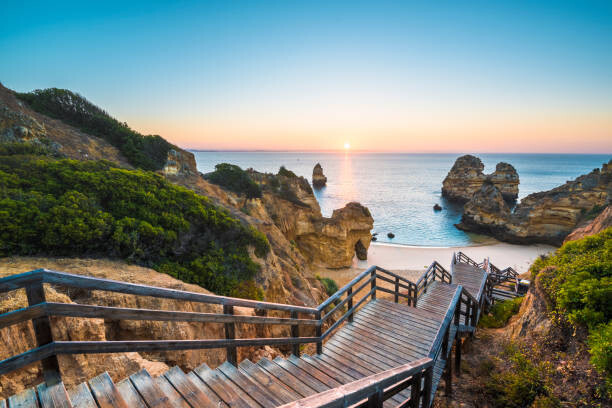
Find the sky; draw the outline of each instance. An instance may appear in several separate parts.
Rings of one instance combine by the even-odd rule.
[[[3,0],[0,10],[0,83],[18,91],[55,87],[74,90],[140,132],[160,135],[185,149],[340,150],[346,143],[354,150],[418,152],[525,152],[612,153],[612,1],[403,1],[399,2],[323,1],[117,1],[39,2]]]

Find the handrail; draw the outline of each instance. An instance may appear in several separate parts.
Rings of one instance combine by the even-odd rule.
[[[434,260],[427,269],[423,273],[417,281],[415,285],[416,287],[416,294],[417,299],[424,293],[426,293],[428,287],[432,282],[436,280],[436,276],[442,282],[452,283],[452,274],[447,271],[441,264]]]
[[[460,262],[469,264],[473,266],[480,267],[482,266],[479,264],[471,258],[461,251],[458,251],[455,255],[455,262]]]
[[[326,391],[321,392],[281,406],[281,408],[314,408],[318,407],[335,408],[342,408],[350,406],[364,407],[377,406],[382,406],[382,402],[398,392],[408,387],[412,387],[410,403],[413,407],[418,406],[429,407],[434,361],[429,358],[423,358],[413,362],[372,375]],[[398,382],[402,387],[394,387],[393,394],[386,390]],[[425,387],[421,392],[421,381],[425,376]]]
[[[72,274],[46,269],[40,269],[0,279],[0,293],[26,288],[28,296],[28,307],[0,314],[0,329],[14,324],[32,320],[37,338],[37,348],[0,361],[0,375],[9,372],[36,361],[43,361],[43,372],[49,372],[52,378],[59,378],[59,366],[56,355],[78,353],[201,349],[206,348],[226,348],[228,361],[237,364],[237,347],[265,345],[291,345],[293,354],[300,355],[299,344],[316,343],[318,353],[322,352],[322,341],[345,321],[352,321],[353,314],[367,299],[376,299],[376,292],[380,291],[393,294],[395,302],[404,297],[409,305],[416,306],[417,288],[413,282],[392,272],[373,265],[315,308],[235,298],[176,290]],[[225,338],[205,340],[152,340],[113,342],[69,342],[54,341],[51,332],[51,316],[136,320],[221,323],[225,325]],[[218,305],[223,306],[223,313],[207,313],[112,307],[105,306],[46,302],[43,284],[51,284],[84,289],[105,291]],[[291,328],[291,337],[235,339],[235,323],[284,325]],[[235,315],[234,306],[251,308],[264,312],[264,316]],[[343,312],[329,328],[322,333],[322,325],[341,308]],[[310,337],[300,336],[300,326],[315,326],[315,335]],[[265,317],[267,310],[290,312],[290,317]],[[394,291],[377,285],[377,280],[394,284]],[[367,288],[367,293],[354,303],[356,295]],[[300,314],[308,316],[300,319]]]

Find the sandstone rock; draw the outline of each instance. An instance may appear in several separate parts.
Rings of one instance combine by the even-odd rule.
[[[190,152],[177,148],[169,149],[167,161],[162,171],[166,176],[170,175],[175,176],[185,176],[194,175],[198,173],[194,155]]]
[[[313,187],[318,188],[324,187],[326,184],[327,178],[324,174],[321,166],[318,162],[313,169],[312,181]]]
[[[512,202],[518,197],[519,176],[513,166],[507,163],[501,162],[497,164],[495,172],[489,175],[483,174],[484,166],[481,160],[477,157],[470,155],[464,155],[457,159],[443,182],[442,192],[442,196],[452,201],[461,202],[468,202],[486,180],[491,181],[500,191],[505,200]]]
[[[464,207],[464,214],[458,227],[464,230],[489,234],[501,240],[517,243],[546,243],[559,246],[568,234],[584,221],[585,215],[594,210],[609,205],[612,195],[612,161],[602,167],[565,184],[548,191],[532,194],[524,198],[512,213],[507,205],[502,205],[500,201],[501,192],[491,184],[484,185]]]
[[[573,231],[565,238],[564,243],[570,241],[577,240],[583,238],[587,236],[593,235],[598,233],[609,227],[612,227],[612,206],[607,206],[596,218],[589,222],[585,225],[577,228]]]

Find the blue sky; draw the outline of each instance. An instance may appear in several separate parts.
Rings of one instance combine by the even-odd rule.
[[[612,151],[612,2],[521,2],[437,2],[319,2],[271,1],[175,2],[4,2],[0,14],[0,80],[5,86],[20,91],[57,86],[77,91],[119,119],[146,133],[157,133],[182,146],[198,148],[329,149],[341,147],[346,141],[359,150],[456,151],[465,146],[473,151]]]

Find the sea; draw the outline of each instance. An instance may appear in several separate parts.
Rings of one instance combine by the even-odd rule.
[[[204,173],[213,171],[217,163],[229,163],[237,165],[244,169],[252,168],[258,171],[276,173],[282,165],[311,181],[313,168],[316,163],[320,163],[327,178],[327,187],[313,190],[324,216],[330,217],[333,211],[352,201],[356,201],[368,207],[374,219],[373,233],[377,233],[377,242],[415,246],[444,247],[477,245],[487,241],[486,237],[461,231],[454,226],[461,218],[462,206],[450,203],[441,197],[442,182],[459,154],[422,154],[338,152],[193,151],[199,172]],[[497,163],[501,161],[511,163],[517,170],[520,178],[519,200],[531,193],[548,190],[589,172],[612,159],[611,155],[553,154],[477,154],[485,166],[485,174],[493,172]],[[432,207],[437,203],[443,207],[443,211],[435,212]],[[393,238],[388,238],[388,233],[394,234]]]

